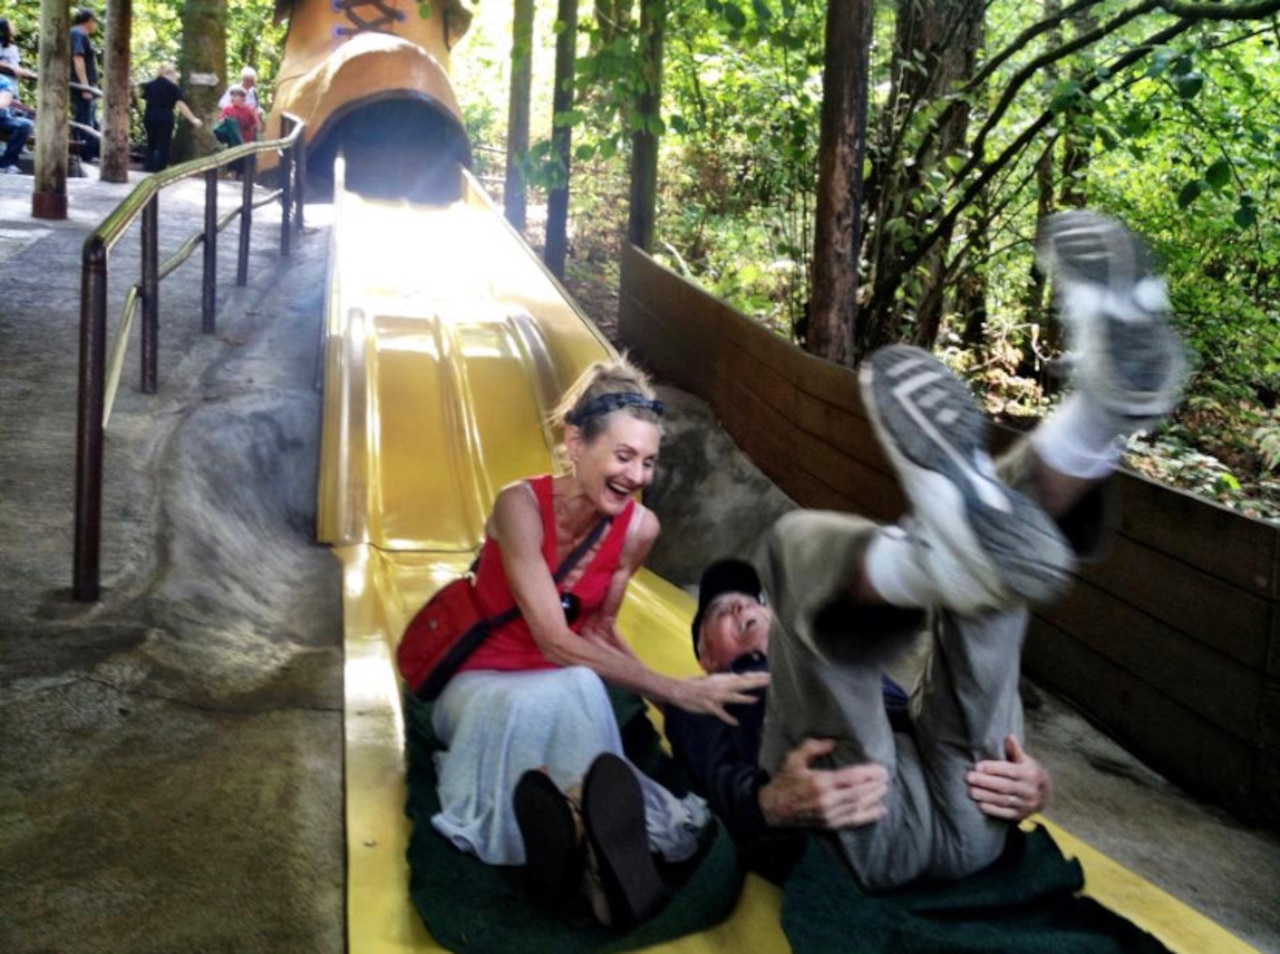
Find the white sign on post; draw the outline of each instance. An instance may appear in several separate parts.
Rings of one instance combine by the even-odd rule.
[[[217,74],[213,73],[190,73],[187,79],[188,84],[194,86],[216,87],[219,82],[219,78]]]

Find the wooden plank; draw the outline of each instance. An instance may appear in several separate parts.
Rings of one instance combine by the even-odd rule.
[[[698,384],[692,372],[695,361],[695,353],[677,336],[661,334],[661,324],[647,319],[637,325],[633,324],[625,334],[630,353],[655,374],[681,388],[706,399],[706,395],[699,393]]]
[[[806,363],[802,385],[809,393],[845,410],[862,415],[866,415],[856,371],[807,354]]]
[[[1108,539],[1106,553],[1098,563],[1082,566],[1082,576],[1097,588],[1251,668],[1261,671],[1266,664],[1271,608],[1268,602],[1182,561],[1173,558],[1119,532]]]
[[[1246,818],[1256,814],[1257,807],[1251,796],[1254,756],[1250,745],[1206,720],[1038,617],[1032,622],[1024,652],[1024,668],[1037,681],[1075,705],[1117,741],[1188,790],[1215,801]]]
[[[1280,600],[1272,600],[1270,604],[1269,648],[1266,672],[1268,676],[1280,678]]]
[[[1256,760],[1253,778],[1253,797],[1254,807],[1248,818],[1253,821],[1274,825],[1280,821],[1280,754],[1273,750],[1261,750],[1256,753]]]
[[[622,299],[620,303],[619,331],[628,346],[642,356],[647,366],[661,377],[705,400],[709,400],[712,381],[705,351],[700,351],[691,337],[679,333],[668,320],[631,299]]]
[[[757,356],[731,342],[726,342],[717,356],[718,374],[716,391],[719,400],[737,400],[741,395],[752,393],[762,402],[772,408],[781,418],[779,425],[789,430],[795,429],[790,423],[796,416],[795,403],[796,387],[793,381],[775,368],[760,361]]]
[[[893,477],[854,458],[792,426],[789,416],[778,409],[778,397],[771,402],[760,398],[753,378],[740,378],[730,375],[717,395],[715,407],[741,446],[762,431],[772,431],[771,440],[757,440],[750,455],[765,473],[793,473],[798,470],[807,473],[835,492],[843,503],[842,509],[858,512],[899,513],[901,495]],[[791,485],[783,485],[782,489],[803,505],[810,505],[796,493]],[[764,459],[763,454],[784,455],[779,458]]]
[[[1117,476],[1123,495],[1121,531],[1169,555],[1195,565],[1257,596],[1268,598],[1276,593],[1276,549],[1280,542],[1280,529],[1243,516],[1213,503],[1123,472]]]
[[[823,441],[849,455],[887,474],[893,472],[866,417],[812,395],[800,388],[796,395],[794,424],[815,439]]]
[[[1202,643],[1110,596],[1086,581],[1080,580],[1064,600],[1038,613],[1046,620],[1147,684],[1240,739],[1252,739],[1259,712],[1261,685],[1259,675],[1236,661],[1205,647]]]
[[[719,301],[720,339],[738,344],[762,362],[788,377],[807,394],[854,413],[863,414],[862,400],[856,372],[808,353],[793,343],[777,335]]]
[[[1280,543],[1278,543],[1276,551],[1272,574],[1275,586],[1271,595],[1270,606],[1269,647],[1266,669],[1267,674],[1272,677],[1280,678]]]
[[[795,345],[748,317],[738,312],[717,298],[714,310],[718,336],[723,343],[733,345],[745,351],[761,364],[794,381],[804,378],[806,359],[812,358]]]
[[[757,467],[786,493],[794,498],[790,489],[794,467],[793,442],[782,418],[770,407],[757,399],[746,389],[739,389],[740,400],[724,400],[712,406],[740,449],[750,457]]]
[[[1261,747],[1280,758],[1280,680],[1268,678],[1263,682],[1262,697],[1256,742]]]
[[[821,479],[811,474],[801,471],[795,477],[793,498],[803,506],[812,509],[818,509],[857,513],[872,519],[884,521],[888,517],[881,506],[869,499],[862,502],[867,506],[852,507],[849,499],[832,488]]]

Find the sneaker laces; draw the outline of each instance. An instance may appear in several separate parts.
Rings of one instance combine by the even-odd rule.
[[[388,28],[405,20],[407,15],[402,11],[397,10],[386,0],[331,0],[332,9],[336,12],[344,13],[354,27],[339,25],[332,28],[336,37],[349,37],[365,31],[388,32]],[[367,13],[359,8],[372,7],[378,15],[366,20]]]

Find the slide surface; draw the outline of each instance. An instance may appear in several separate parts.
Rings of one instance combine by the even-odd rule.
[[[404,727],[394,648],[409,618],[435,590],[464,571],[481,543],[484,519],[498,490],[509,482],[551,469],[553,448],[545,417],[560,395],[588,363],[612,352],[598,330],[575,307],[469,176],[462,200],[444,207],[367,200],[337,191],[324,347],[325,398],[318,509],[319,537],[333,547],[344,568],[347,921],[351,954],[439,951],[409,901],[406,850]],[[1050,824],[1062,849],[1085,864],[1089,894],[1159,937],[1174,951],[1251,951],[1249,947],[1202,916]],[[655,575],[642,571],[631,588],[619,625],[647,664],[675,675],[696,672],[687,636],[694,601]],[[779,892],[751,876],[732,917],[717,928],[656,948],[672,952],[785,951],[789,948],[779,925]]]

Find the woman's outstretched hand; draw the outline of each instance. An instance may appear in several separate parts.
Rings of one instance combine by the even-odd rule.
[[[737,721],[726,710],[726,705],[759,703],[763,701],[751,693],[769,683],[769,673],[755,673],[735,674],[723,673],[687,679],[677,684],[679,688],[672,702],[679,708],[692,713],[713,715],[730,725],[738,725]]]

